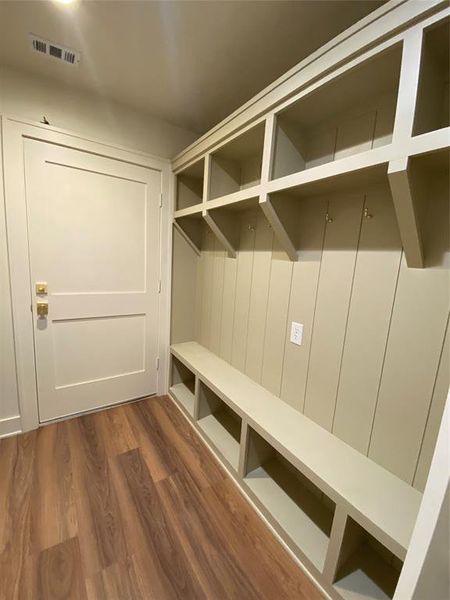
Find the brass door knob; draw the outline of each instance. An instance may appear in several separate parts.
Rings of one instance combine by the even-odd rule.
[[[42,318],[47,316],[48,314],[48,303],[46,302],[37,302],[37,313],[38,317]]]

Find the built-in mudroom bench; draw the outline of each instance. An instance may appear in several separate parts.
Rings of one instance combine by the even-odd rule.
[[[342,599],[392,598],[417,515],[422,494],[397,477],[334,436],[197,343],[189,342],[173,345],[171,349],[173,384],[170,394],[188,418],[208,442],[220,460],[291,549],[312,572],[318,574],[327,591]],[[190,389],[195,389],[190,402],[180,390],[179,374],[182,364]]]

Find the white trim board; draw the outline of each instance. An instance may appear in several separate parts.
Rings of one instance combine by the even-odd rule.
[[[11,277],[11,289],[19,401],[23,431],[33,430],[39,426],[33,335],[33,327],[30,310],[31,300],[24,173],[23,139],[29,138],[49,143],[92,153],[109,158],[127,162],[161,172],[162,178],[161,190],[163,199],[161,210],[161,260],[160,269],[161,289],[159,307],[158,351],[159,361],[157,394],[161,395],[167,392],[169,335],[170,325],[170,280],[171,216],[173,208],[173,179],[169,161],[83,137],[75,133],[12,117],[0,115],[2,127],[3,145],[3,159],[8,247]]]
[[[22,432],[21,425],[21,419],[19,415],[10,417],[0,419],[0,439],[3,438],[18,434]]]

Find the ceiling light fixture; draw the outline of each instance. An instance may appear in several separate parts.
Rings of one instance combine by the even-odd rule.
[[[54,0],[55,3],[66,5],[74,3],[75,0]]]

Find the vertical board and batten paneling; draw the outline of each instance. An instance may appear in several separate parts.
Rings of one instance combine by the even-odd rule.
[[[173,239],[172,293],[174,298],[183,297],[185,301],[182,304],[178,302],[172,302],[171,311],[171,339],[172,343],[187,341],[197,338],[198,331],[196,325],[198,317],[197,308],[199,305],[197,298],[197,290],[201,290],[201,285],[194,286],[190,283],[197,278],[200,271],[197,265],[197,256],[192,252],[188,243],[182,235],[174,228]]]
[[[237,271],[237,259],[231,258],[225,255],[224,272],[223,296],[222,311],[221,326],[220,349],[219,356],[231,364],[232,352],[232,346],[234,326],[235,302]]]
[[[216,237],[215,242],[213,265],[212,288],[211,313],[210,324],[210,350],[219,356],[220,351],[221,335],[221,327],[223,300],[224,272],[226,253]]]
[[[384,357],[401,256],[401,245],[391,198],[388,190],[384,188],[367,192],[364,207],[368,215],[363,219],[354,276],[353,288],[348,319],[334,422],[332,430],[336,435],[363,453],[367,453]]]
[[[433,188],[430,180],[427,198],[428,218],[424,236],[427,252],[425,269],[409,269],[403,256],[397,290],[373,430],[369,450],[369,457],[412,484],[420,450],[443,345],[449,307],[448,238],[449,217],[448,192],[446,188]]]
[[[214,263],[214,251],[215,237],[208,227],[204,227],[203,236],[203,250],[201,254],[201,262],[200,267],[202,271],[201,309],[200,341],[205,347],[210,348],[210,328],[211,314],[213,273]]]
[[[196,289],[195,320],[195,339],[201,341],[202,321],[203,310],[202,312],[203,291],[204,287],[203,282],[204,273],[205,253],[202,251],[199,258],[191,247],[190,249],[190,255],[193,256],[197,264],[197,270],[196,277],[191,280],[191,288],[195,284]],[[180,306],[180,311],[184,310],[183,302],[177,302]],[[173,304],[176,297],[172,290],[172,302]],[[172,328],[172,338],[173,336],[173,326]]]
[[[306,391],[304,413],[326,429],[331,429],[347,320],[362,214],[364,197],[362,193],[333,198],[329,203],[328,212],[333,221],[327,224],[323,253],[312,338],[310,360]]]
[[[245,372],[247,342],[248,320],[253,265],[256,223],[257,218],[255,212],[251,212],[242,215],[240,221],[240,249],[237,258],[237,269],[235,303],[233,329],[232,352],[231,364],[243,372]]]
[[[283,366],[285,339],[287,324],[287,316],[293,269],[293,264],[279,247],[278,242],[274,239],[267,309],[264,346],[263,366],[261,384],[276,395],[280,395]]]
[[[267,309],[272,260],[273,233],[261,210],[257,216],[253,265],[248,322],[247,349],[246,356],[245,373],[257,382],[261,382]]]
[[[299,253],[299,260],[293,264],[292,284],[288,315],[288,325],[286,333],[281,398],[295,408],[303,412],[313,324],[325,229],[325,218],[328,202],[323,198],[301,199],[298,226],[299,238],[301,246]],[[289,324],[293,321],[303,324],[303,340],[300,346],[292,344],[290,340],[290,329]]]

